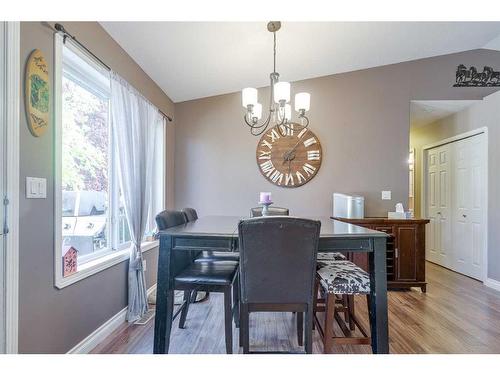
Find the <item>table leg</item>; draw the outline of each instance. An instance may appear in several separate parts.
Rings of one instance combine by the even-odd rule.
[[[374,354],[385,354],[389,353],[388,335],[388,317],[387,294],[386,254],[386,238],[374,238],[374,251],[369,253],[370,283],[371,281],[370,316],[371,334],[372,350]]]
[[[159,259],[158,263],[157,284],[156,313],[155,318],[154,341],[154,346],[153,353],[160,354],[168,353],[172,322],[174,299],[174,291],[170,273],[171,255],[172,255],[171,246],[172,241],[170,236],[162,236],[160,240]]]

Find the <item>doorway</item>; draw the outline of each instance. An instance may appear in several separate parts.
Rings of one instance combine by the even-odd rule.
[[[20,43],[20,22],[0,22],[0,85],[0,353],[17,353],[18,347],[18,236],[19,216],[18,212],[19,188],[19,103],[20,89],[19,85],[20,67],[19,55]]]
[[[430,221],[426,235],[426,259],[445,267],[468,276],[482,281],[484,277],[487,231],[486,219],[487,201],[487,134],[485,130],[477,133],[460,135],[458,139],[445,140],[439,145],[425,146],[423,158],[424,166],[424,196],[425,212]]]
[[[418,101],[412,103],[410,137],[410,146],[416,148],[416,177],[419,181],[415,188],[416,209],[421,217],[431,220],[426,227],[426,260],[481,281],[486,280],[488,224],[487,226],[488,185],[488,135],[487,128],[478,127],[479,119],[477,115],[481,101]]]

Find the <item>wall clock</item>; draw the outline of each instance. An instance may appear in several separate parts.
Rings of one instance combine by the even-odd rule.
[[[282,126],[280,131],[274,127],[266,131],[262,136],[258,144],[256,152],[256,158],[259,169],[264,177],[272,183],[278,186],[292,188],[298,187],[304,185],[314,177],[320,168],[322,159],[322,150],[320,142],[317,136],[308,128],[301,127],[296,125],[289,124],[290,130]]]
[[[40,50],[36,49],[30,54],[26,67],[25,80],[25,104],[29,128],[31,132],[35,137],[39,137],[44,134],[48,127],[49,121],[50,95],[49,79],[48,66],[44,57]]]

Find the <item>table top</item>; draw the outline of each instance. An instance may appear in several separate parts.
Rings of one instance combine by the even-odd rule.
[[[160,231],[160,235],[204,236],[225,237],[238,237],[238,224],[240,220],[249,219],[248,217],[236,216],[205,216],[191,222],[173,227],[163,231]],[[332,219],[329,217],[304,217],[309,219],[321,221],[320,238],[344,238],[348,237],[361,238],[388,237],[386,233],[369,229],[359,226]]]

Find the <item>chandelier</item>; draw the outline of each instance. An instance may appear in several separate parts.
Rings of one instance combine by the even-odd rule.
[[[295,94],[295,111],[298,112],[299,123],[292,121],[292,112],[290,103],[290,82],[279,82],[279,73],[276,72],[276,33],[281,27],[281,22],[277,21],[272,21],[267,24],[268,31],[273,33],[274,42],[273,49],[273,71],[270,75],[270,96],[268,113],[266,119],[259,123],[262,117],[262,105],[258,101],[258,93],[257,89],[248,87],[242,90],[242,104],[246,111],[244,118],[245,123],[250,127],[252,135],[258,136],[265,132],[269,126],[275,127],[282,136],[286,136],[295,125],[305,128],[310,124],[306,114],[310,107],[310,94],[305,92]]]

